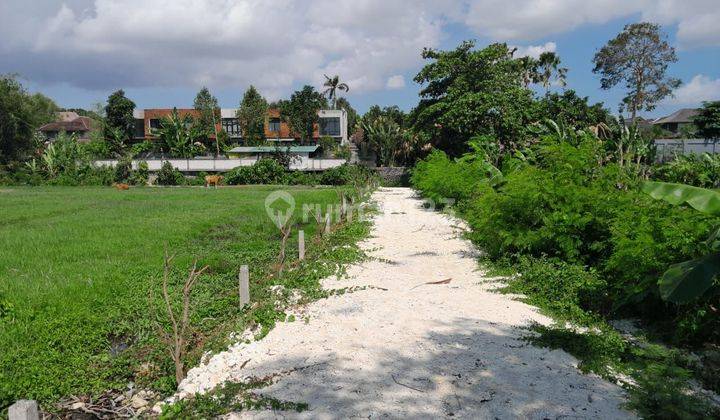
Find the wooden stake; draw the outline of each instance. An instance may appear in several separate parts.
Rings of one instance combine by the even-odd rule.
[[[329,210],[326,215],[326,222],[324,232],[325,234],[329,234],[330,233],[331,225],[331,213]]]
[[[249,269],[247,265],[242,265],[240,269],[239,276],[239,303],[241,308],[250,302],[249,283]]]
[[[299,230],[298,237],[298,245],[299,259],[304,261],[305,257],[305,241],[304,232],[303,230]]]

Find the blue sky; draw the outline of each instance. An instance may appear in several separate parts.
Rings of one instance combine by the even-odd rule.
[[[320,87],[324,74],[338,74],[352,87],[347,97],[361,113],[374,104],[399,106],[407,111],[417,103],[419,86],[411,80],[423,64],[420,54],[424,46],[449,49],[466,39],[476,39],[479,47],[495,41],[506,42],[523,50],[555,50],[569,69],[567,87],[615,111],[623,94],[620,88],[609,91],[599,90],[599,78],[592,73],[592,55],[628,23],[647,20],[661,23],[678,53],[679,62],[671,67],[669,73],[685,82],[675,97],[664,102],[650,116],[664,115],[682,107],[698,106],[702,100],[720,100],[720,12],[715,0],[598,0],[590,3],[578,0],[434,0],[318,0],[299,2],[288,0],[159,0],[152,2],[136,0],[35,0],[28,8],[27,1],[5,0],[0,5],[0,73],[19,73],[32,90],[42,91],[63,106],[88,108],[106,98],[114,90],[122,87],[139,108],[191,106],[195,94],[202,85],[208,85],[223,107],[236,107],[247,85],[254,84],[270,99],[282,98],[305,83]]]

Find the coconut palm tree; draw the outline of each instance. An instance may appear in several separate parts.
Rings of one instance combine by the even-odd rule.
[[[338,74],[332,77],[332,78],[325,74],[324,76],[326,80],[322,86],[326,88],[323,92],[324,96],[325,94],[331,102],[334,109],[336,108],[337,100],[337,91],[349,92],[349,87],[346,83],[340,82]]]
[[[560,57],[553,52],[547,51],[541,54],[538,60],[538,80],[546,90],[547,94],[554,78],[562,87],[566,86],[566,82],[567,68],[559,67],[561,63]]]

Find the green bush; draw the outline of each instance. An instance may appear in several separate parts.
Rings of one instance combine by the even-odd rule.
[[[129,181],[134,185],[147,185],[149,180],[149,167],[147,161],[139,161],[137,170],[133,171]]]
[[[418,162],[411,175],[411,182],[414,187],[421,191],[424,196],[438,204],[444,203],[449,199],[458,202],[465,202],[475,195],[479,187],[479,181],[485,178],[485,174],[476,164],[456,162],[452,160],[443,152],[435,149],[427,158]]]
[[[225,176],[225,182],[230,185],[266,184],[284,184],[286,181],[286,169],[275,159],[266,158],[260,160],[251,166],[240,166],[228,172]]]
[[[132,175],[132,159],[128,156],[127,156],[119,160],[115,167],[114,181],[118,183],[129,183]]]
[[[676,159],[656,167],[653,178],[660,181],[680,183],[707,188],[716,188],[720,187],[720,156],[706,153],[701,155],[679,155]]]
[[[184,177],[180,171],[175,168],[169,161],[165,161],[158,172],[156,181],[157,185],[162,185],[169,186],[180,185],[184,184]]]

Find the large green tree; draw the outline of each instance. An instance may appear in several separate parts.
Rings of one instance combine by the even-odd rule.
[[[135,103],[126,97],[123,90],[118,90],[109,96],[105,110],[105,126],[104,133],[106,138],[114,138],[116,143],[120,140],[124,141],[118,145],[118,149],[114,152],[118,154],[122,153],[126,143],[133,137],[134,129],[134,121],[133,112],[135,108]]]
[[[694,119],[694,123],[697,128],[697,135],[703,138],[713,140],[720,140],[720,101],[715,101],[713,102],[704,102],[699,114]]]
[[[16,79],[14,75],[0,75],[0,164],[4,164],[18,160],[23,160],[33,148],[33,138],[37,128],[46,123],[53,121],[58,108],[53,101],[40,93],[30,94]]]
[[[531,117],[533,94],[525,85],[523,76],[524,70],[521,61],[512,57],[513,53],[505,44],[493,44],[478,51],[472,41],[465,41],[454,50],[446,51],[424,49],[422,57],[431,61],[417,75],[414,80],[423,86],[420,93],[421,101],[412,114],[413,128],[417,133],[426,133],[434,145],[452,155],[458,156],[468,150],[467,143],[470,138],[479,135],[489,135],[496,138],[502,151],[511,151],[521,146],[525,138],[525,131]]]
[[[638,111],[652,111],[658,102],[671,95],[673,90],[680,86],[681,80],[667,76],[668,65],[677,61],[675,50],[667,41],[667,37],[661,30],[660,25],[644,22],[625,26],[623,31],[596,53],[593,61],[595,65],[593,72],[601,74],[601,88],[610,89],[620,84],[624,84],[627,95],[623,98],[620,108],[621,113],[629,110],[630,121],[635,121]]]
[[[324,96],[315,90],[312,86],[306,85],[301,90],[294,92],[289,100],[280,101],[279,105],[281,116],[289,125],[293,132],[299,135],[302,142],[306,142],[312,139],[313,131],[313,126],[318,120],[318,111],[327,106],[327,102]]]
[[[603,103],[589,104],[588,97],[581,97],[573,90],[568,90],[561,93],[553,93],[546,95],[538,100],[535,105],[535,120],[540,121],[546,119],[551,119],[566,126],[581,129],[601,123],[608,125],[612,124],[614,120],[609,110],[604,107]]]
[[[195,121],[198,130],[205,144],[209,146],[209,140],[213,135],[215,139],[215,144],[216,156],[220,154],[220,143],[219,145],[220,136],[218,135],[217,124],[220,119],[220,110],[217,98],[212,95],[207,87],[203,87],[197,94],[194,101],[194,109],[198,112],[199,116]]]
[[[568,69],[564,67],[560,67],[561,63],[560,57],[555,53],[547,50],[540,55],[537,61],[537,70],[536,79],[543,87],[546,91],[546,95],[549,94],[550,86],[555,82],[561,86],[566,86],[566,78]]]
[[[264,124],[268,109],[268,103],[264,97],[259,93],[255,87],[251,85],[244,94],[237,113],[237,116],[242,134],[245,143],[251,145],[258,145],[265,141]]]

